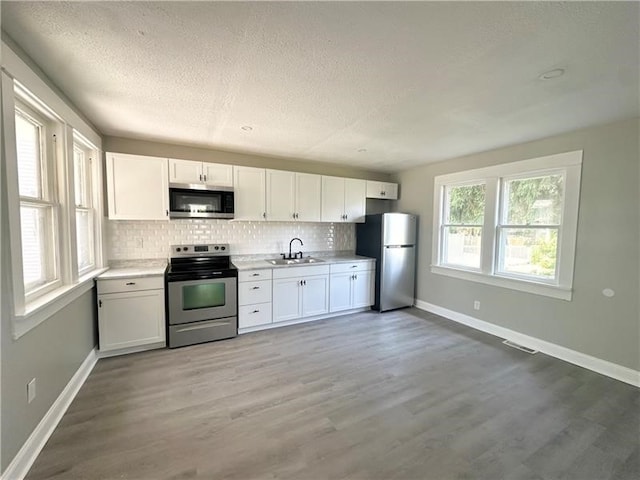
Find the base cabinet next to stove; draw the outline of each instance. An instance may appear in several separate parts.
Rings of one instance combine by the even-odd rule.
[[[166,343],[164,280],[162,276],[97,280],[99,339],[99,350],[110,354],[127,353],[155,348],[163,348]]]

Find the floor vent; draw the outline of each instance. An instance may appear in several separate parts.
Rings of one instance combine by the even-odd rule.
[[[534,354],[538,352],[538,351],[518,344],[508,340],[504,340],[502,343],[508,346],[522,351],[530,354]]]

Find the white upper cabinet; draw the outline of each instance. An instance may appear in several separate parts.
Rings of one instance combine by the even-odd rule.
[[[169,182],[174,183],[195,185],[202,184],[210,186],[229,187],[233,187],[233,167],[229,165],[195,161],[174,159],[169,159]]]
[[[322,221],[337,222],[355,222],[359,223],[364,222],[364,218],[366,210],[366,181],[364,180],[336,177],[332,177],[322,176],[322,206],[321,215]]]
[[[235,211],[234,218],[237,220],[266,220],[266,213],[265,184],[266,174],[265,169],[233,166],[234,178],[234,195]]]
[[[299,221],[316,222],[321,221],[321,207],[322,185],[321,181],[322,177],[320,175],[300,173],[296,173],[295,182],[296,202],[295,215],[295,219]]]
[[[270,221],[291,221],[295,220],[295,181],[296,173],[277,170],[266,170],[266,218]]]
[[[155,157],[115,153],[106,153],[106,169],[109,218],[117,220],[168,220],[168,174],[167,159]]]
[[[321,218],[321,176],[317,175],[273,170],[266,170],[266,218],[270,221],[298,221],[319,222]]]
[[[375,181],[366,181],[366,198],[373,198],[395,200],[398,198],[398,184],[394,183],[383,182]]]
[[[366,181],[364,180],[347,178],[345,181],[345,221],[359,223],[364,223],[366,211]]]

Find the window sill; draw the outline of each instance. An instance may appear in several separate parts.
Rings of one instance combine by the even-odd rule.
[[[567,301],[571,301],[572,297],[572,289],[567,287],[557,286],[516,279],[483,274],[454,268],[432,265],[431,270],[432,273],[485,284],[529,293],[533,294],[546,296]]]
[[[98,268],[82,276],[76,284],[63,286],[27,304],[23,313],[14,315],[13,322],[13,339],[16,340],[74,301],[93,287],[93,279],[108,269],[106,268]]]

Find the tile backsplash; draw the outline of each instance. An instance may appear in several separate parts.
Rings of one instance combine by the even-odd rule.
[[[303,248],[296,242],[295,249],[307,252],[334,251],[355,251],[355,225],[350,223],[256,222],[202,219],[181,219],[168,221],[107,221],[108,240],[107,245],[107,257],[109,261],[161,258],[167,258],[170,254],[170,245],[204,243],[229,243],[233,255],[255,254],[275,254],[288,251],[289,241],[294,237],[299,237],[304,243]]]

